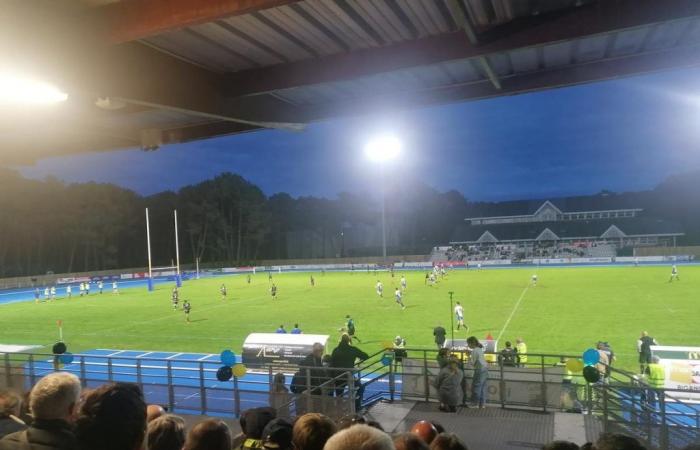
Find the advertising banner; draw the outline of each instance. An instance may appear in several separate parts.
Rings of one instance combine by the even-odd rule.
[[[270,333],[253,333],[248,335],[243,344],[242,353],[242,363],[256,368],[272,366],[276,370],[281,370],[287,373],[292,373],[296,371],[301,360],[311,353],[313,344],[318,342],[325,346],[330,336],[326,335],[296,334]]]
[[[85,277],[74,277],[58,278],[57,280],[57,284],[69,284],[73,283],[90,282],[91,278],[87,276],[83,276]]]
[[[700,398],[700,347],[666,346],[651,346],[652,355],[660,357],[660,364],[666,369],[665,387],[669,389],[678,389],[686,391],[693,394],[692,398]]]

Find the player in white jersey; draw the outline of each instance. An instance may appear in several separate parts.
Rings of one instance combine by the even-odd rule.
[[[85,283],[83,282],[81,282],[79,286],[80,296],[80,297],[84,296],[85,290]]]
[[[531,278],[531,283],[534,288],[537,285],[538,277],[536,274],[533,274]]]
[[[104,284],[102,280],[99,280],[97,284],[98,290],[99,288],[99,293],[102,294],[103,292]]]
[[[378,296],[383,297],[383,285],[381,281],[379,279],[376,284],[376,292]]]
[[[47,286],[44,291],[44,296],[45,300],[49,300],[50,292],[50,290]]]
[[[406,275],[402,275],[401,280],[400,278],[400,283],[402,291],[405,291],[407,287],[407,282],[405,276]]]
[[[396,303],[400,305],[402,308],[402,310],[405,310],[405,306],[402,301],[402,294],[400,289],[398,288],[396,288],[395,293],[395,299]]]
[[[88,296],[90,291],[90,282],[88,281],[89,282],[85,282],[85,295]]]
[[[435,285],[436,281],[436,277],[434,273],[431,273],[429,279],[429,283],[431,287]]]
[[[66,290],[66,294],[68,298],[71,298],[72,296],[72,289],[71,285],[67,285]]]
[[[56,287],[54,286],[53,285],[50,289],[50,298],[52,301],[56,299]]]
[[[679,276],[677,266],[674,264],[672,267],[671,275],[669,281],[670,282],[674,281],[674,279],[677,281],[679,281]]]
[[[456,317],[457,323],[457,330],[458,330],[462,327],[463,327],[467,328],[464,322],[464,311],[463,306],[458,302],[460,301],[456,302],[456,306],[454,308],[454,312]]]
[[[113,281],[112,284],[112,290],[113,294],[119,294],[118,285],[116,281]]]

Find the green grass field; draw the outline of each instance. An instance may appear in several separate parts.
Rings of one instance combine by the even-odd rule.
[[[432,327],[441,324],[449,330],[451,315],[448,291],[455,291],[455,299],[463,303],[470,334],[483,338],[488,332],[497,337],[512,314],[499,345],[520,336],[524,338],[531,353],[580,353],[598,340],[608,340],[618,356],[618,365],[631,369],[636,367],[636,340],[642,330],[647,330],[662,344],[700,346],[700,335],[698,331],[700,272],[699,266],[680,266],[681,282],[667,283],[671,267],[543,268],[538,270],[539,284],[528,288],[533,269],[453,271],[435,287],[425,286],[422,272],[406,272],[408,288],[403,300],[407,307],[403,312],[393,301],[393,287],[398,284],[400,271],[393,280],[389,273],[315,273],[316,286],[311,288],[308,273],[275,274],[274,279],[279,289],[277,301],[270,299],[267,274],[257,274],[249,286],[245,276],[228,276],[185,282],[181,297],[192,302],[192,323],[186,324],[182,310],[173,311],[170,302],[171,286],[162,284],[151,294],[143,288],[123,289],[121,295],[106,294],[47,303],[22,302],[0,306],[0,344],[52,344],[58,339],[56,320],[63,319],[65,340],[73,353],[92,348],[105,348],[217,353],[226,348],[239,352],[245,335],[252,332],[273,332],[282,323],[290,330],[296,321],[306,333],[337,335],[347,313],[356,319],[357,335],[364,341],[359,346],[369,352],[379,350],[382,343],[399,334],[405,338],[409,347],[433,347]],[[385,298],[381,299],[373,292],[377,277],[385,283]],[[228,300],[222,301],[217,288],[223,281],[228,288]],[[465,337],[464,332],[456,332],[456,337]]]

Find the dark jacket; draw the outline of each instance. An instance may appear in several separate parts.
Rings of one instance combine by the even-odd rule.
[[[8,417],[2,417],[0,420],[0,438],[12,433],[26,429],[27,425],[20,422],[12,418]]]
[[[357,359],[363,361],[368,358],[368,354],[364,352],[356,347],[352,346],[346,341],[342,340],[339,344],[333,351],[331,355],[331,366],[335,368],[343,368],[345,369],[354,367]]]
[[[299,380],[303,387],[300,391],[304,390],[307,384],[306,371],[307,367],[309,369],[310,381],[312,387],[317,387],[327,381],[328,377],[326,369],[323,365],[322,358],[317,358],[312,353],[303,359],[299,365]],[[311,391],[314,394],[320,394],[321,392],[318,388]]]
[[[77,447],[76,440],[70,425],[66,422],[62,420],[46,420],[36,419],[30,427],[23,431],[16,432],[4,437],[0,442],[0,450],[73,450]]]

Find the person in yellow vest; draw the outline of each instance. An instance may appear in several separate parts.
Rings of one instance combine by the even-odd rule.
[[[583,407],[579,399],[580,397],[578,391],[581,386],[586,384],[580,371],[576,373],[570,370],[567,366],[568,358],[563,357],[554,367],[562,367],[563,369],[561,400],[562,409],[568,412],[581,412]]]
[[[656,390],[665,388],[665,368],[659,363],[661,359],[657,356],[652,356],[652,362],[648,364],[647,371],[647,383],[650,389],[647,395],[647,400],[651,406],[655,406],[657,397],[665,394],[663,392],[659,392]]]
[[[528,359],[527,354],[527,346],[522,337],[516,338],[516,348],[518,360],[518,367],[526,367]]]

